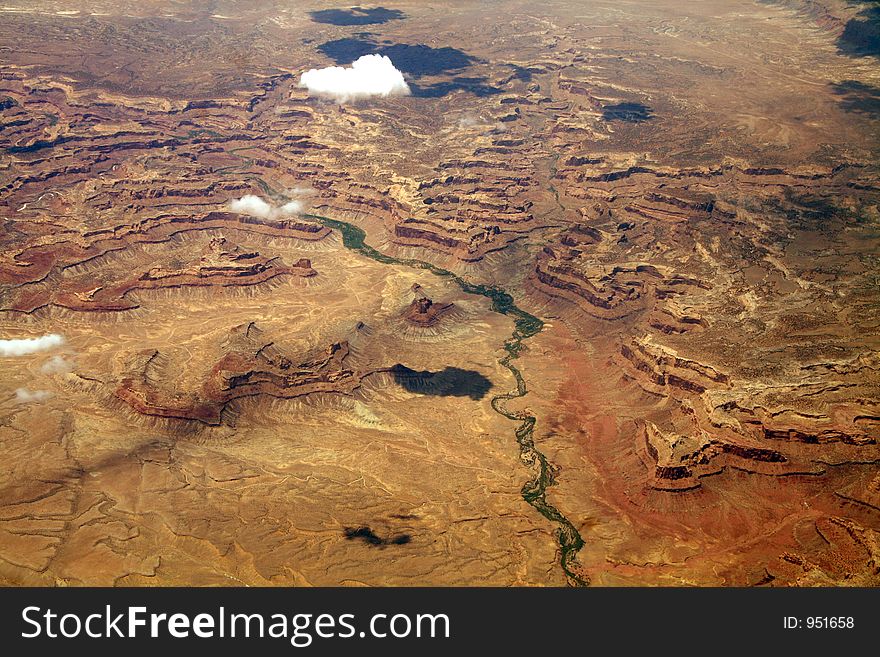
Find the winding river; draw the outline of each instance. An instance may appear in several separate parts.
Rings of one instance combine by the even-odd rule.
[[[496,286],[477,285],[466,281],[452,272],[420,260],[395,258],[382,253],[365,243],[366,233],[361,228],[349,223],[316,215],[304,216],[341,233],[344,247],[381,263],[399,265],[426,270],[438,276],[453,280],[465,293],[483,296],[491,300],[491,310],[514,318],[514,332],[504,343],[505,354],[498,362],[510,371],[516,380],[516,390],[494,396],[490,404],[496,412],[519,423],[515,431],[521,459],[532,471],[533,475],[521,488],[523,499],[557,526],[556,534],[559,545],[560,564],[570,586],[585,586],[589,583],[586,577],[578,572],[575,563],[577,554],[584,544],[582,537],[572,523],[546,499],[546,490],[554,484],[553,467],[542,452],[537,449],[534,441],[535,417],[525,412],[513,412],[506,408],[507,401],[525,396],[528,390],[521,372],[512,362],[518,358],[526,340],[540,332],[544,326],[541,320],[517,307],[511,295]]]

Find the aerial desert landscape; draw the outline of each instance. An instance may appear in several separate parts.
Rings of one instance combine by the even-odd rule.
[[[152,0],[2,0],[0,21],[0,585],[19,586],[880,586],[880,3],[854,0],[626,0],[385,2],[354,7],[329,2]]]

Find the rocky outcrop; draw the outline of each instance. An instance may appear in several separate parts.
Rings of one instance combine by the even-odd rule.
[[[443,316],[453,309],[453,304],[449,303],[436,303],[429,298],[424,296],[420,296],[413,300],[404,313],[404,319],[411,325],[424,328],[434,326],[438,324]]]
[[[270,341],[265,340],[256,324],[250,323],[234,328],[222,346],[220,356],[202,381],[178,381],[187,387],[185,391],[171,387],[161,379],[161,366],[154,372],[161,357],[159,352],[152,350],[135,355],[129,365],[130,373],[121,380],[115,390],[114,395],[141,415],[159,418],[196,421],[208,425],[218,425],[222,422],[224,409],[234,400],[247,397],[262,396],[283,399],[290,399],[317,393],[352,393],[369,374],[389,370],[357,371],[347,366],[345,362],[350,352],[348,342],[330,344],[320,355],[299,361],[293,360]]]
[[[314,223],[296,219],[262,220],[242,215],[225,212],[210,212],[201,216],[185,217],[166,215],[129,224],[122,224],[112,228],[90,231],[77,235],[73,234],[45,235],[34,238],[31,245],[15,251],[6,258],[6,263],[0,263],[0,281],[14,285],[43,280],[54,269],[75,267],[109,254],[123,251],[130,245],[168,242],[176,235],[196,231],[232,229],[269,237],[284,237],[311,240],[319,240],[329,235],[329,229]]]
[[[726,165],[692,170],[636,166],[609,171],[604,158],[581,155],[564,160],[556,175],[571,186],[567,194],[584,198],[578,221],[538,252],[527,284],[531,297],[557,314],[619,372],[640,403],[620,413],[642,417],[636,423],[645,443],[635,447],[645,461],[646,483],[652,490],[675,492],[699,490],[705,477],[730,469],[767,476],[814,476],[825,469],[825,458],[837,464],[869,462],[877,458],[876,445],[880,432],[874,399],[879,380],[874,347],[856,337],[863,319],[845,311],[844,297],[865,312],[861,256],[831,256],[846,259],[854,274],[836,277],[831,288],[816,279],[817,264],[796,240],[836,245],[839,254],[848,249],[835,237],[855,216],[829,198],[833,194],[849,195],[850,203],[868,210],[877,198],[863,191],[863,167],[767,167]],[[747,201],[724,192],[729,187],[751,195]]]
[[[665,432],[651,422],[646,422],[644,431],[646,449],[655,463],[653,473],[649,478],[650,485],[657,490],[672,491],[690,490],[699,487],[699,478],[719,471],[728,464],[750,471],[776,475],[781,475],[792,471],[785,457],[780,452],[753,444],[749,445],[711,437],[697,426],[692,433],[683,435],[673,432]]]
[[[154,266],[142,273],[120,272],[125,277],[117,282],[106,278],[98,284],[91,276],[68,277],[58,286],[22,287],[5,309],[28,314],[51,305],[75,311],[94,312],[117,312],[138,308],[138,303],[129,297],[130,292],[191,287],[210,288],[227,288],[259,285],[280,276],[313,277],[318,275],[308,259],[302,258],[289,267],[278,258],[266,258],[255,252],[243,252],[224,238],[213,238],[199,261],[183,267]]]

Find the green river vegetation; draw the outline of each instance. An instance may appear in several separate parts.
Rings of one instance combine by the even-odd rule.
[[[506,402],[526,395],[528,390],[521,372],[512,362],[518,358],[526,340],[539,333],[545,324],[540,319],[519,308],[511,295],[499,287],[471,283],[449,271],[427,262],[413,259],[391,257],[366,244],[366,232],[353,224],[316,215],[305,215],[305,218],[313,220],[341,233],[344,247],[383,264],[402,265],[428,271],[435,275],[452,280],[466,293],[483,296],[491,300],[491,310],[514,319],[514,332],[504,343],[505,354],[498,362],[510,371],[516,380],[516,390],[494,396],[490,404],[496,412],[518,423],[515,433],[522,461],[533,470],[533,477],[524,484],[521,490],[524,500],[557,526],[557,535],[560,551],[560,564],[571,586],[585,586],[589,583],[586,577],[576,572],[575,560],[578,552],[584,545],[583,539],[572,523],[554,506],[547,500],[546,491],[554,482],[553,466],[535,446],[534,437],[536,418],[525,412],[511,412],[506,407]]]

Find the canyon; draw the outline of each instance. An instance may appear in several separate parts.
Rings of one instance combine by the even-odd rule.
[[[0,12],[0,291],[0,340],[62,334],[63,345],[0,357],[0,441],[7,466],[0,476],[0,582],[7,585],[876,586],[880,583],[880,71],[876,15],[871,3],[829,0],[654,2],[441,3],[384,2],[380,9],[339,8],[323,2],[177,3],[118,0],[10,2]],[[372,52],[386,55],[406,78],[411,94],[336,102],[299,86],[302,71],[349,63]]]

